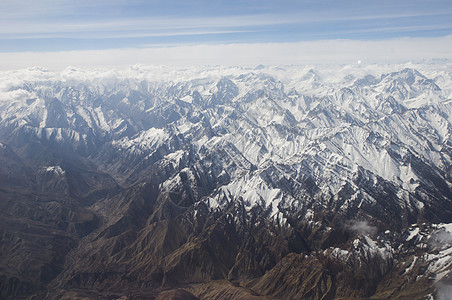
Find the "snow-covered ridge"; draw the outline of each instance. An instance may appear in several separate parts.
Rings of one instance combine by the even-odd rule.
[[[175,166],[190,152],[191,163],[215,169],[210,176],[223,178],[208,204],[214,207],[222,204],[214,201],[216,195],[226,195],[230,200],[243,199],[246,208],[251,209],[257,205],[269,210],[269,216],[276,216],[283,207],[311,208],[303,206],[315,199],[327,203],[332,199],[339,203],[344,189],[349,194],[338,209],[341,213],[353,207],[376,205],[383,189],[391,185],[390,191],[403,209],[421,210],[434,198],[448,198],[449,173],[452,162],[452,67],[448,65],[407,65],[287,66],[251,68],[215,66],[179,69],[167,67],[135,66],[122,70],[85,70],[70,68],[58,73],[36,68],[18,71],[0,72],[0,126],[7,132],[26,133],[49,143],[82,152],[87,156],[95,157],[99,149],[114,149],[117,153],[117,159],[137,163],[148,158],[170,162]],[[161,185],[169,189],[179,184],[176,177]],[[282,179],[289,182],[284,190],[278,186]],[[184,165],[187,174],[197,173]],[[362,181],[369,187],[362,189]]]
[[[69,67],[60,72],[54,72],[38,67],[9,71],[0,71],[0,91],[5,92],[14,92],[16,88],[24,84],[51,84],[62,83],[67,86],[74,86],[87,85],[104,89],[113,88],[117,89],[119,85],[129,88],[141,81],[152,82],[162,82],[183,83],[189,81],[206,82],[212,79],[224,77],[241,77],[242,81],[247,79],[250,73],[267,76],[283,83],[288,91],[297,86],[309,93],[313,91],[312,86],[305,90],[306,82],[312,83],[316,81],[319,85],[326,86],[349,85],[358,80],[362,83],[373,78],[378,78],[382,75],[389,74],[405,69],[416,69],[425,76],[431,79],[444,90],[451,92],[450,82],[452,78],[450,72],[451,64],[418,64],[408,63],[401,65],[367,65],[363,64],[357,65],[326,65],[308,66],[304,65],[262,66],[258,68],[213,66],[202,66],[185,68],[165,66],[153,66],[137,65],[124,69],[84,69]]]

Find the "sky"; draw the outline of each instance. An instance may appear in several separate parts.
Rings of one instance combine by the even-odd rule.
[[[265,63],[277,64],[362,61],[369,60],[390,62],[395,61],[440,58],[452,59],[452,1],[448,0],[378,0],[280,0],[146,0],[0,0],[0,69],[18,68],[34,65],[60,69],[66,65],[95,66],[109,66],[135,64],[247,64]]]

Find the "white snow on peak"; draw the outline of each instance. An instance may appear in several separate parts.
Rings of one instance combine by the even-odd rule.
[[[137,135],[131,138],[124,138],[118,141],[114,141],[112,144],[117,147],[121,150],[126,150],[132,153],[142,153],[146,151],[154,151],[160,146],[169,138],[169,134],[162,129],[158,128],[152,128],[141,132]]]
[[[416,227],[415,228],[411,230],[409,236],[405,239],[408,241],[410,241],[419,234],[419,229],[420,228]]]
[[[49,167],[45,167],[42,169],[46,172],[55,173],[53,174],[60,175],[64,175],[65,173],[65,171],[59,166],[47,166]]]
[[[353,182],[364,170],[369,172],[375,186],[380,177],[393,183],[401,203],[421,209],[424,204],[411,198],[425,179],[415,164],[420,162],[440,177],[452,163],[448,147],[452,140],[452,71],[449,64],[370,65],[363,63],[347,65],[309,66],[262,66],[258,68],[211,66],[185,68],[135,65],[124,69],[95,69],[87,70],[70,67],[61,72],[52,72],[39,68],[0,72],[0,125],[24,128],[38,137],[60,143],[72,143],[75,148],[85,143],[91,133],[97,137],[112,137],[111,145],[125,154],[150,156],[172,136],[181,135],[194,146],[194,153],[203,159],[207,148],[220,151],[230,165],[230,184],[223,192],[253,204],[259,202],[275,213],[277,209],[270,202],[279,203],[282,192],[264,185],[257,175],[242,178],[252,167],[258,173],[274,165],[279,174],[300,184],[299,174],[309,174],[321,192],[336,194],[347,182],[358,191]],[[374,200],[366,192],[355,192],[343,205],[361,205]],[[177,149],[168,149],[166,159],[174,163],[182,157]],[[277,165],[287,165],[293,168],[289,171]],[[240,183],[250,189],[235,187]],[[412,156],[419,160],[413,163]]]

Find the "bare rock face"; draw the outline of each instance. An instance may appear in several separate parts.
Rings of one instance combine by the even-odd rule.
[[[199,298],[195,296],[191,293],[185,290],[181,289],[176,289],[178,290],[173,290],[165,292],[162,292],[154,299],[159,300],[166,300],[164,299],[173,300],[199,300]]]
[[[0,101],[0,299],[224,299],[417,299],[441,297],[451,286],[452,252],[452,131],[451,70],[442,70],[437,77],[428,78],[421,70],[400,68],[366,74],[350,69],[333,83],[324,81],[320,71],[312,69],[229,69],[227,77],[219,78],[215,69],[185,78],[155,79],[155,74],[129,73],[115,83],[99,78],[92,82],[46,75],[47,81],[18,82],[13,89],[26,89],[33,99]]]
[[[285,257],[273,268],[263,276],[251,284],[252,289],[264,295],[270,295],[278,298],[287,299],[334,299],[333,281],[329,271],[318,259],[311,257],[306,257],[302,254],[295,254],[291,253]]]

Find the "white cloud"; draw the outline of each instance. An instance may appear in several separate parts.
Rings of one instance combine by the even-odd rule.
[[[372,235],[376,233],[377,232],[377,228],[376,227],[371,225],[366,221],[351,220],[346,226],[347,229],[362,235]]]
[[[101,67],[122,67],[136,64],[185,66],[194,65],[238,65],[251,66],[259,64],[275,65],[288,64],[309,64],[334,63],[347,64],[354,63],[359,59],[364,63],[401,63],[436,58],[452,59],[452,36],[436,38],[408,38],[378,41],[336,40],[312,41],[307,42],[285,43],[224,44],[187,45],[170,47],[165,46],[141,49],[122,49],[54,52],[22,52],[0,53],[0,70],[16,69],[34,66],[42,66],[51,70],[62,70],[68,65],[86,68]]]

